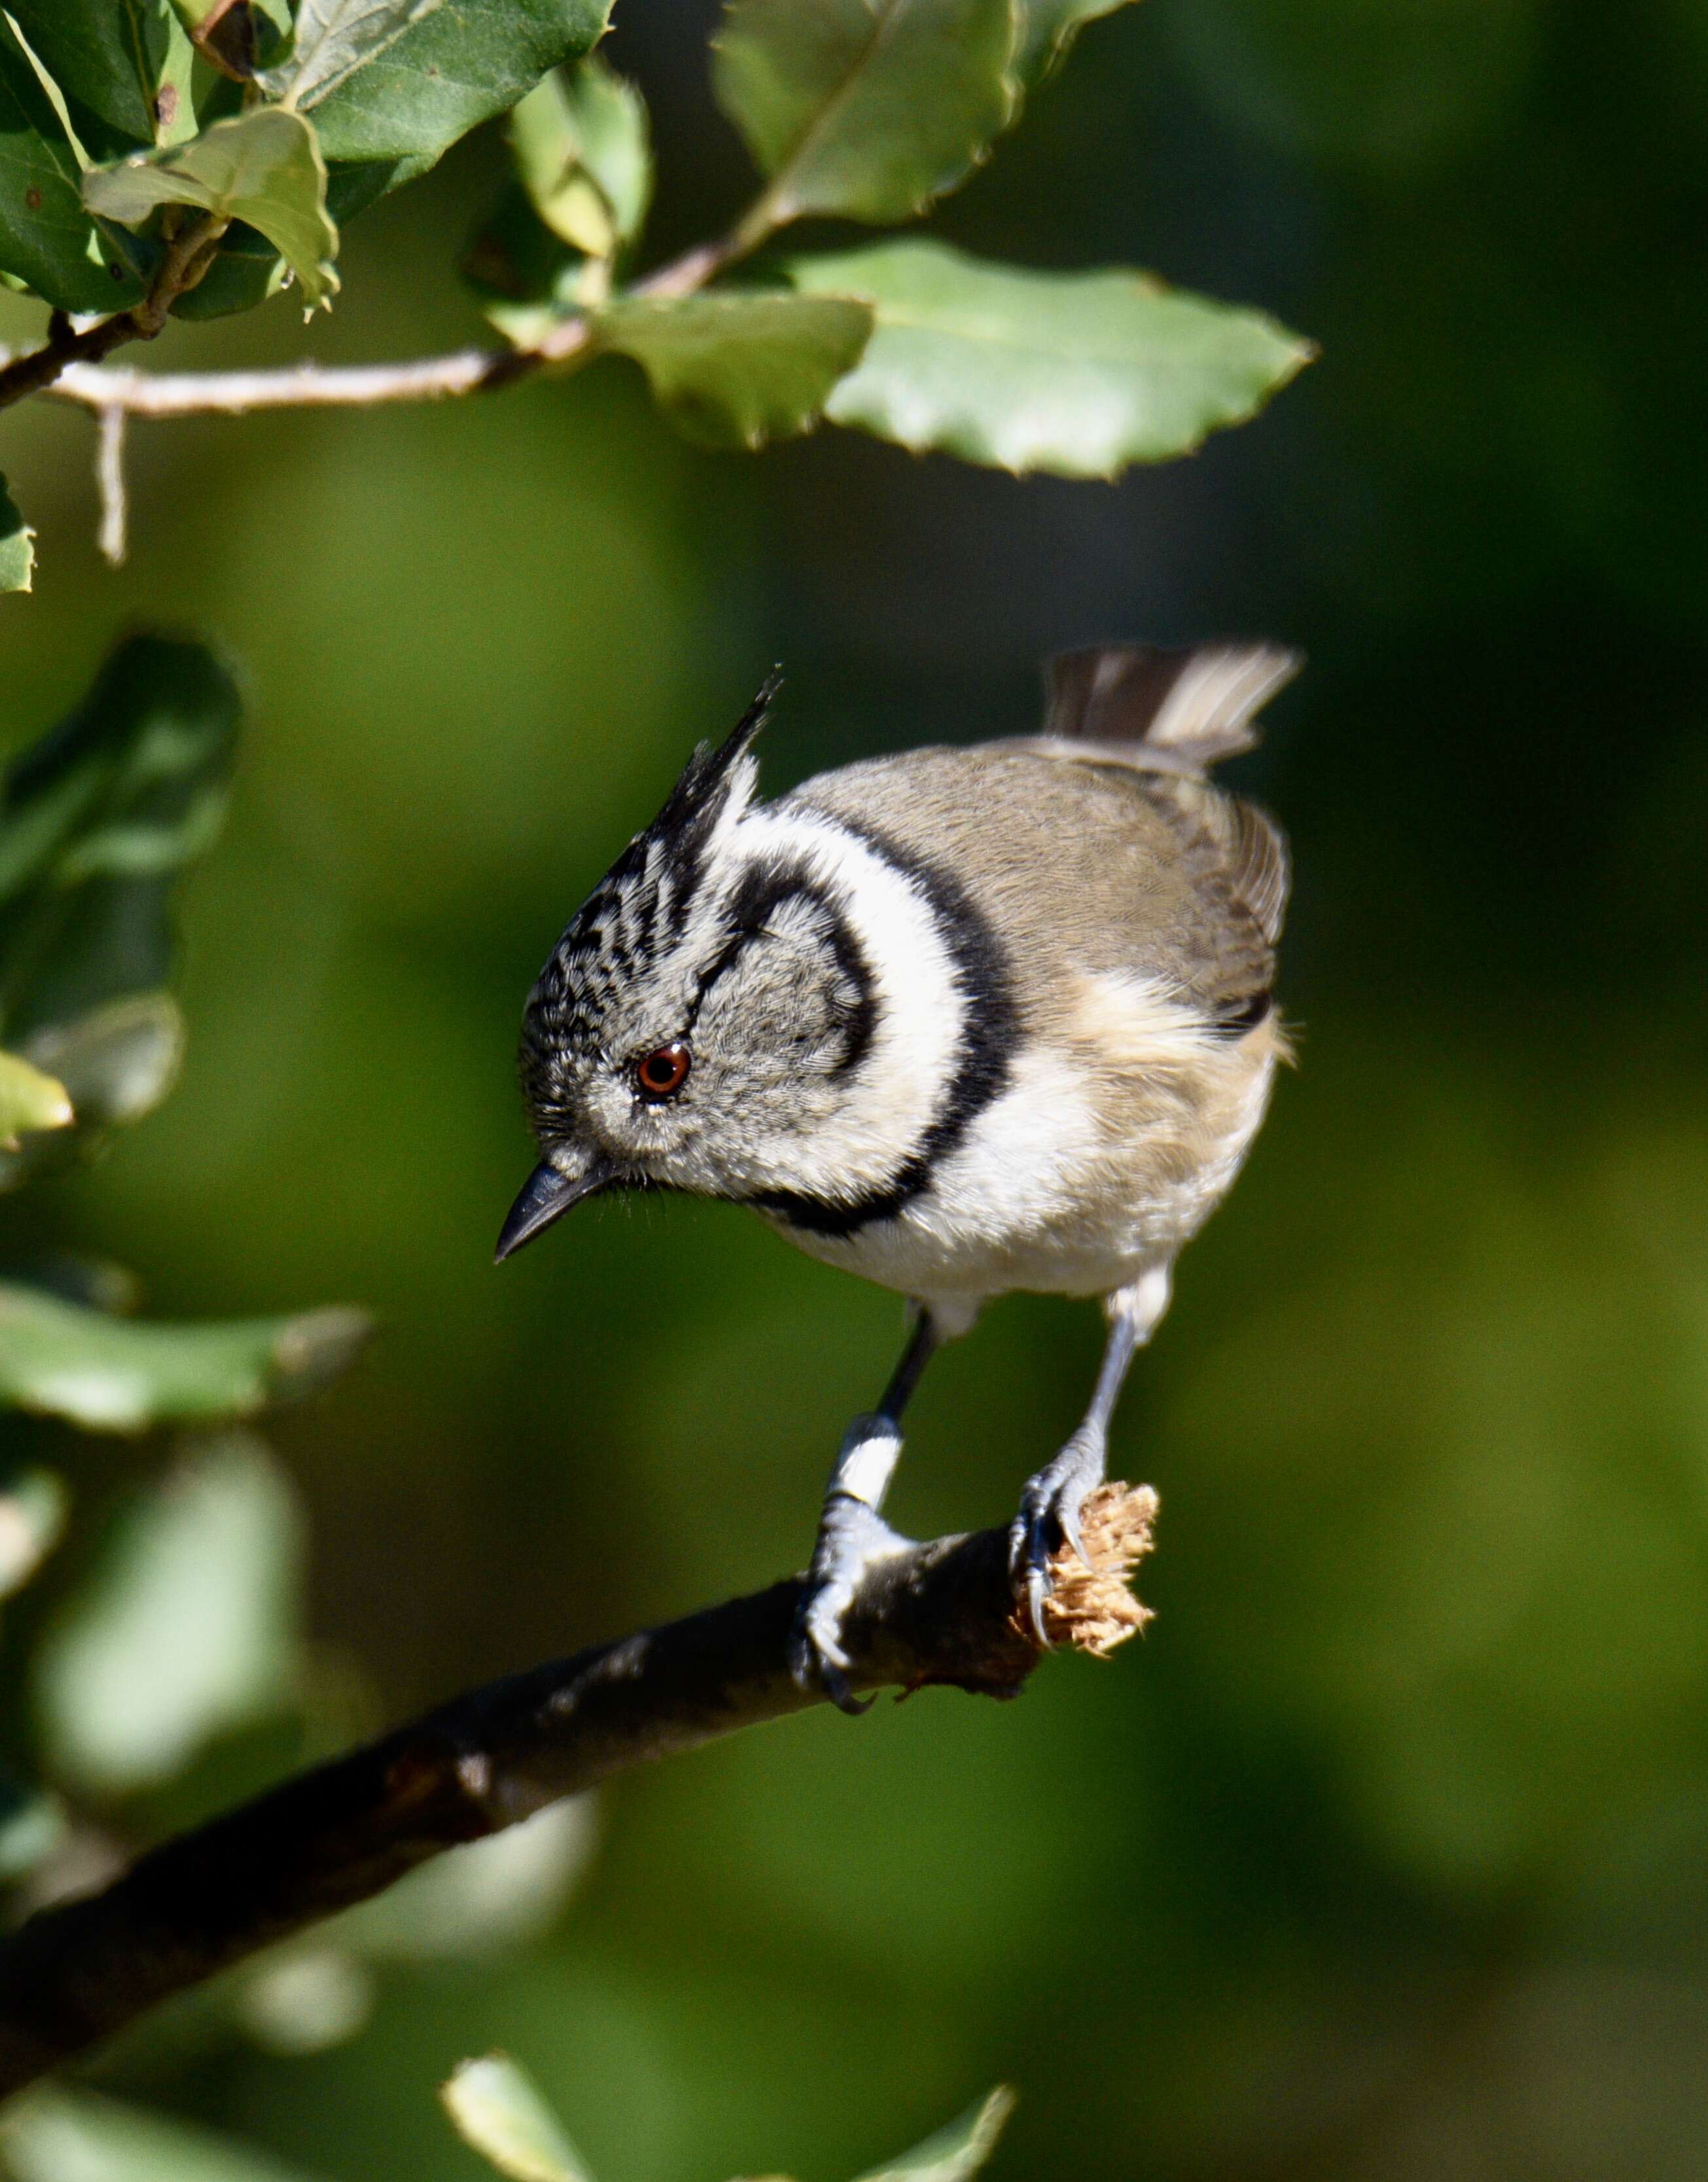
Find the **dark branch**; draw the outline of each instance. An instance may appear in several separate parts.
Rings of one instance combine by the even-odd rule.
[[[801,1585],[796,1578],[687,1619],[531,1670],[468,1693],[147,1853],[101,1892],[38,1912],[0,1952],[0,2097],[113,2035],[152,2006],[389,1886],[416,1865],[446,1849],[494,1833],[618,1771],[825,1701],[792,1682],[785,1659]],[[1015,1695],[1042,1655],[1014,1616],[1003,1531],[922,1544],[877,1569],[863,1585],[848,1625],[854,1689],[945,1684],[998,1697]],[[1047,1613],[1053,1639],[1103,1653],[1147,1618],[1126,1587],[1126,1572],[1148,1547],[1155,1501],[1147,1489],[1105,1486],[1086,1505],[1084,1526],[1091,1567],[1062,1554]]]
[[[68,368],[78,364],[96,365],[124,342],[158,336],[175,300],[198,284],[210,266],[229,222],[223,218],[209,215],[184,224],[169,243],[146,296],[131,309],[100,320],[79,332],[64,313],[53,313],[47,341],[41,347],[0,366],[0,408],[53,385]]]

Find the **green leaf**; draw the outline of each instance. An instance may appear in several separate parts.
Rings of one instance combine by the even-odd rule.
[[[358,1311],[337,1307],[291,1316],[213,1322],[155,1323],[116,1319],[10,1281],[0,1281],[0,1403],[62,1417],[91,1430],[129,1432],[169,1421],[210,1421],[251,1415],[271,1402],[298,1398],[327,1383],[349,1365],[367,1335],[368,1321]]]
[[[49,1133],[27,1134],[0,1150],[0,1193],[14,1188],[38,1174],[63,1167],[113,1129],[138,1121],[161,1103],[177,1079],[185,1042],[181,1013],[169,993],[155,992],[104,1004],[64,1024],[41,1026],[24,1041],[27,1061],[64,1084],[74,1116],[70,1126]]]
[[[1015,2096],[1007,2086],[998,2086],[978,2106],[909,2152],[859,2178],[859,2182],[965,2182],[987,2163],[1013,2107]]]
[[[269,93],[301,109],[310,108],[395,43],[407,30],[436,11],[445,0],[301,0],[296,18],[294,42],[290,59],[279,66],[260,74],[257,79]]]
[[[806,298],[783,291],[753,291],[668,298],[633,297],[620,300],[596,316],[595,337],[600,346],[629,355],[644,368],[657,401],[686,435],[716,448],[755,448],[769,439],[799,433],[815,423],[829,392],[859,359],[871,332],[872,316],[868,306],[841,296]]]
[[[581,308],[602,303],[609,292],[608,267],[561,239],[540,220],[519,181],[506,181],[470,237],[458,269],[490,322],[517,345],[532,346],[563,318]]]
[[[920,451],[933,450],[1019,473],[1041,470],[1070,477],[1113,477],[1130,462],[1159,461],[1191,451],[1214,429],[1246,419],[1312,357],[1311,346],[1263,315],[1169,290],[1150,276],[1122,269],[1078,274],[1035,272],[980,262],[934,241],[898,241],[844,255],[798,260],[788,269],[798,287],[814,295],[852,294],[872,302],[876,328],[860,367],[839,384],[826,404],[826,417]]]
[[[593,2182],[589,2172],[532,2080],[504,2054],[495,2053],[462,2063],[439,2091],[452,2123],[463,2140],[514,2182]]]
[[[75,313],[108,313],[135,303],[146,293],[146,272],[154,252],[91,219],[80,198],[81,163],[16,34],[0,14],[0,269],[24,281],[33,293],[56,307]]]
[[[0,1884],[11,1885],[25,1876],[62,1844],[66,1834],[66,1813],[59,1799],[35,1783],[23,1781],[8,1772],[0,1771]]]
[[[34,562],[34,534],[10,496],[3,474],[0,474],[0,593],[28,591],[32,588]]]
[[[1064,60],[1081,28],[1086,23],[1113,13],[1129,0],[1019,0],[1020,26],[1014,66],[1021,82],[1030,85],[1052,72]]]
[[[127,1794],[169,1779],[213,1740],[285,1707],[290,1697],[299,1644],[303,1522],[290,1482],[262,1443],[235,1432],[214,1440],[135,1497],[108,1532],[94,1565],[44,1633],[35,1658],[35,1693],[46,1761],[53,1775],[71,1791],[102,1797]]]
[[[35,1466],[14,1469],[0,1478],[0,1598],[12,1596],[30,1581],[64,1532],[69,1496],[58,1472]],[[0,1858],[0,1878],[3,1878],[3,1858]]]
[[[646,109],[638,91],[593,58],[571,69],[553,71],[511,114],[508,135],[517,170],[539,218],[561,240],[594,258],[607,258],[638,232],[649,202],[653,179]]]
[[[127,225],[138,226],[162,203],[185,203],[222,217],[242,220],[266,236],[292,269],[311,307],[329,302],[339,283],[332,263],[338,249],[338,231],[326,209],[326,169],[312,126],[303,116],[279,107],[257,107],[213,125],[185,144],[87,173],[83,180],[83,197],[90,210]]]
[[[9,0],[9,9],[30,44],[69,101],[130,144],[153,145],[161,133],[162,115],[156,101],[171,76],[174,95],[169,103],[175,118],[182,97],[176,78],[187,83],[188,42],[167,0]]]
[[[473,126],[515,105],[550,69],[587,53],[605,30],[611,0],[447,0],[432,14],[406,28],[384,53],[329,91],[313,108],[323,149],[328,160],[434,159]]]
[[[1016,94],[1009,74],[1017,30],[1010,0],[732,0],[714,47],[714,90],[771,184],[766,201],[772,224],[813,213],[882,223],[905,219],[965,180],[1012,116]]]
[[[138,1067],[175,1055],[175,1013],[163,1028],[160,1000],[142,1017],[103,1018],[81,1039],[66,1027],[113,1001],[155,993],[171,969],[170,888],[179,872],[212,842],[222,821],[238,725],[239,700],[229,673],[206,647],[185,640],[141,635],[119,645],[86,698],[65,721],[12,761],[0,784],[0,1002],[9,1043],[64,1083],[82,1120],[92,1097],[121,1119],[135,1118]],[[33,1033],[51,1027],[64,1033],[45,1045]]]
[[[197,322],[255,307],[284,286],[287,269],[273,244],[253,229],[237,222],[229,232],[206,275],[173,304],[174,315]],[[340,235],[351,220],[390,191],[413,179],[432,162],[392,161],[362,163],[329,163],[327,172],[327,211]]]
[[[475,1958],[502,1952],[538,1936],[555,1920],[591,1858],[597,1835],[596,1806],[592,1797],[578,1796],[546,1807],[517,1825],[419,1864],[384,1893],[345,1913],[320,1931],[351,1953],[371,1963]]]
[[[17,1055],[0,1051],[0,1149],[16,1150],[20,1133],[50,1131],[69,1127],[74,1119],[74,1110],[64,1085]]]
[[[0,2117],[0,2152],[16,2182],[312,2182],[305,2173],[237,2140],[88,2091],[41,2085],[9,2104]]]

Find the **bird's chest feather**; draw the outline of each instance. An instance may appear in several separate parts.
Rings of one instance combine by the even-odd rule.
[[[780,1219],[778,1227],[807,1253],[885,1286],[920,1296],[987,1296],[1015,1289],[1083,1294],[1108,1293],[1178,1249],[1226,1193],[1263,1116],[1280,1044],[1268,1025],[1230,1046],[1129,981],[1096,979],[1076,994],[1054,1037],[1033,1040],[1014,1056],[1007,1089],[970,1127],[953,1155],[934,1166],[928,1186],[892,1214],[842,1236],[808,1232]]]

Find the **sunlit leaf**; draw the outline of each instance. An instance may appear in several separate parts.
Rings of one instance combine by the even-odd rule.
[[[8,1281],[0,1281],[0,1403],[66,1418],[91,1430],[135,1431],[164,1421],[213,1420],[253,1414],[271,1401],[297,1398],[318,1388],[348,1367],[367,1332],[367,1321],[359,1311],[333,1308],[292,1316],[214,1322],[151,1322],[118,1319]]]
[[[1023,82],[1030,83],[1059,65],[1070,49],[1080,29],[1088,22],[1112,14],[1129,0],[1020,0],[1020,29],[1014,70]]]
[[[378,161],[434,158],[475,125],[515,105],[549,70],[588,53],[605,30],[610,0],[447,0],[447,3],[406,27],[384,51],[319,98],[313,109],[323,150],[328,160]]]
[[[33,1465],[0,1474],[0,1599],[10,1596],[28,1582],[63,1534],[69,1500],[64,1481],[58,1472]]]
[[[300,1611],[301,1523],[294,1493],[260,1442],[235,1433],[213,1441],[136,1497],[116,1523],[96,1565],[47,1631],[35,1658],[35,1688],[47,1769],[66,1787],[101,1796],[131,1792],[174,1775],[207,1742],[284,1705],[291,1692]]]
[[[639,230],[649,201],[652,179],[646,108],[635,88],[592,58],[572,69],[553,71],[511,113],[508,133],[517,170],[539,216],[561,239],[594,257],[606,257]]]
[[[82,164],[18,36],[0,13],[0,269],[24,281],[30,291],[56,307],[79,313],[108,313],[134,304],[146,292],[146,270],[156,254],[152,247],[91,219],[81,199]]]
[[[666,298],[622,299],[598,315],[596,336],[602,346],[631,356],[644,368],[658,402],[687,435],[710,447],[751,447],[806,429],[815,421],[831,390],[859,359],[871,331],[871,314],[866,304],[841,297],[806,297],[783,291],[755,291]]]
[[[965,2182],[987,2163],[1014,2105],[1014,2095],[1007,2086],[998,2086],[981,2104],[912,2150],[858,2178],[860,2182]]]
[[[295,38],[290,58],[278,68],[262,73],[258,80],[272,95],[307,110],[386,51],[406,31],[444,4],[444,0],[300,0],[295,19]]]
[[[934,450],[1019,473],[1042,470],[1071,477],[1113,477],[1130,462],[1164,460],[1191,451],[1214,429],[1246,419],[1310,358],[1309,346],[1261,314],[1175,291],[1138,272],[1042,273],[980,262],[937,242],[900,241],[843,255],[796,260],[790,275],[808,293],[858,295],[874,305],[876,327],[859,368],[838,385],[824,406],[826,417],[920,451]]]
[[[58,1130],[69,1125],[74,1119],[73,1108],[64,1084],[17,1055],[0,1051],[0,1150],[16,1151],[20,1133]]]
[[[10,1146],[0,1146],[0,1192],[10,1190],[41,1173],[63,1167],[102,1141],[108,1131],[140,1121],[163,1100],[176,1080],[183,1056],[185,1035],[181,1013],[169,994],[158,991],[98,1006],[66,1023],[44,1026],[24,1039],[26,1060],[64,1084],[73,1110],[69,1126],[47,1133],[25,1134]]]
[[[505,2055],[496,2053],[462,2063],[439,2091],[450,2119],[465,2141],[514,2182],[592,2182],[591,2174],[536,2086],[520,2068]]]
[[[0,2153],[16,2182],[312,2182],[305,2172],[229,2137],[85,2091],[41,2085],[8,2104],[0,2116]]]
[[[1017,30],[1009,0],[732,0],[714,48],[714,86],[720,105],[741,131],[757,163],[771,180],[770,202],[779,219],[819,213],[882,223],[905,219],[965,180],[1011,116],[1016,95],[1009,74]]]
[[[0,474],[0,593],[28,591],[32,588],[34,565],[34,534],[10,496],[3,474]]]
[[[162,204],[178,203],[244,222],[266,236],[291,268],[309,304],[329,303],[339,284],[332,263],[338,249],[338,233],[327,209],[325,167],[312,124],[301,115],[282,108],[263,106],[214,124],[201,135],[171,149],[91,170],[83,177],[83,202],[96,213],[130,226],[139,226]]]

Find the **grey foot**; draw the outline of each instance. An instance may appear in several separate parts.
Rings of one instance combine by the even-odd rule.
[[[1076,1433],[1053,1459],[1026,1482],[1009,1534],[1009,1570],[1019,1602],[1025,1606],[1036,1639],[1041,1648],[1052,1648],[1043,1624],[1043,1605],[1054,1587],[1048,1563],[1065,1543],[1090,1567],[1080,1526],[1081,1507],[1088,1493],[1103,1481],[1105,1472],[1105,1444],[1103,1437]]]
[[[856,1715],[868,1709],[872,1700],[859,1701],[853,1697],[846,1677],[852,1661],[843,1646],[842,1622],[864,1576],[874,1562],[910,1549],[913,1542],[893,1531],[869,1504],[834,1490],[826,1501],[814,1553],[789,1648],[789,1665],[793,1680],[804,1691],[821,1688],[843,1711]]]

